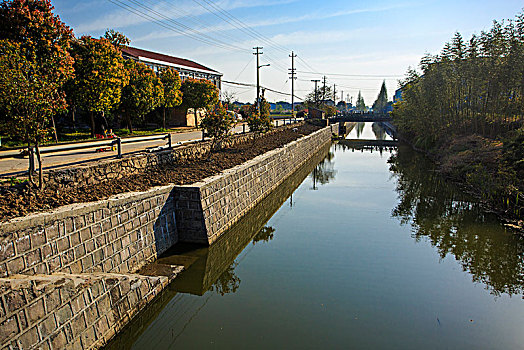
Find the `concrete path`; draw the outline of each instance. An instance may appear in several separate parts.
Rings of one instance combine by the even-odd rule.
[[[96,146],[92,149],[60,151],[42,154],[43,169],[53,169],[78,165],[91,161],[106,159],[110,159],[116,157],[117,151],[96,152]],[[6,177],[19,176],[25,174],[28,168],[28,158],[10,157],[12,158],[0,158],[0,177]],[[167,145],[165,140],[150,141],[134,143],[127,143],[122,145],[122,154],[128,154],[143,151],[147,149]],[[202,130],[195,130],[186,132],[172,134],[172,144],[175,148],[177,143],[198,140],[202,139]],[[236,134],[243,132],[243,125],[238,125],[235,129]],[[0,151],[0,155],[6,152],[12,153],[12,151]],[[282,121],[277,125],[283,125]],[[246,125],[246,131],[248,130]]]

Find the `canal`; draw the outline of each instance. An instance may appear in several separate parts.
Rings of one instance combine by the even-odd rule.
[[[522,349],[524,345],[524,242],[490,215],[483,212],[480,206],[440,177],[426,159],[405,146],[394,149],[355,149],[343,144],[333,144],[310,168],[304,167],[293,179],[289,179],[210,248],[179,244],[159,262],[184,265],[188,268],[109,345],[109,349],[281,349]],[[347,138],[389,139],[379,126],[361,122],[354,127]]]

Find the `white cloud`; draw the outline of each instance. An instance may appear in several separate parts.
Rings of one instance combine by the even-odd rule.
[[[82,23],[76,26],[76,31],[80,33],[85,33],[112,28],[123,28],[152,21],[148,16],[152,17],[160,21],[176,20],[186,17],[193,17],[205,14],[218,12],[218,10],[210,11],[194,3],[187,0],[182,0],[175,3],[168,1],[157,2],[152,6],[149,1],[142,4],[152,9],[151,11],[141,7],[132,5],[128,5],[143,13],[147,13],[147,16],[135,14],[125,9],[121,8],[111,13],[105,15],[95,21]],[[299,0],[276,0],[272,1],[256,0],[223,0],[214,4],[226,11],[242,8],[246,8],[281,5],[295,2]],[[158,12],[160,15],[153,13],[152,11]],[[121,6],[130,8],[125,5]]]

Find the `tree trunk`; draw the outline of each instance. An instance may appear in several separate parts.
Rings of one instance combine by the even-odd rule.
[[[95,138],[95,126],[94,113],[91,111],[89,112],[91,124],[91,137]]]
[[[195,127],[198,127],[198,109],[196,108],[194,108],[194,113],[195,123]]]
[[[54,116],[51,116],[53,131],[54,133],[55,143],[58,143],[58,139],[57,134],[56,126],[54,118]]]
[[[34,164],[34,155],[33,150],[29,141],[28,140],[27,148],[29,160],[28,177],[29,184],[31,185],[30,188],[34,186],[35,186],[35,184],[33,179],[34,169],[35,171]]]
[[[43,173],[41,156],[39,146],[39,144],[37,140],[35,143],[35,149],[38,163],[39,171],[39,182],[38,187],[41,191],[42,190],[44,186],[43,181]]]
[[[163,110],[163,129],[166,130],[166,107],[164,107]]]
[[[133,132],[132,121],[130,116],[128,114],[127,117],[126,116],[129,132],[131,133]]]

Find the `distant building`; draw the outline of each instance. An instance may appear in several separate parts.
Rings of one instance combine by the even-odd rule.
[[[132,47],[126,47],[122,49],[122,56],[126,59],[131,59],[135,61],[143,63],[157,73],[163,69],[170,68],[177,71],[183,81],[189,78],[200,79],[204,79],[213,83],[221,91],[221,79],[223,74],[217,71],[190,60]],[[196,126],[199,122],[202,113],[199,112],[199,119],[195,120],[194,112],[188,113],[187,109],[179,108],[173,108],[168,111],[167,122],[173,126]]]
[[[183,82],[187,78],[204,79],[211,81],[220,91],[221,87],[221,78],[223,74],[217,71],[190,60],[145,50],[131,47],[126,47],[122,49],[123,58],[131,59],[143,63],[148,66],[154,71],[157,72],[162,69],[167,68],[175,69],[179,74]]]

